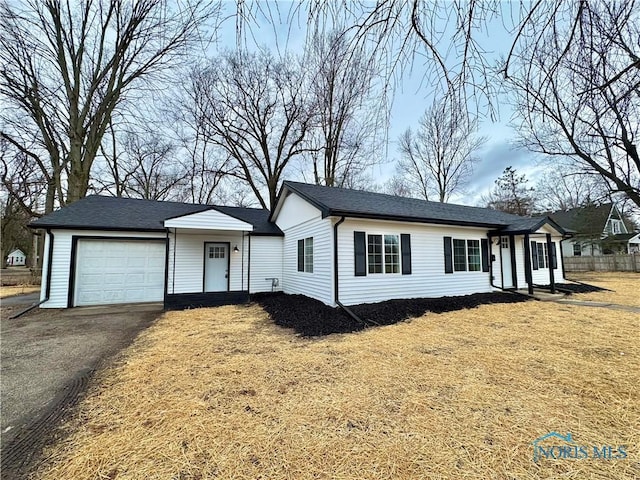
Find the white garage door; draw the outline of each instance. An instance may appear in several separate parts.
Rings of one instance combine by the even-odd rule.
[[[164,296],[165,246],[164,242],[155,241],[79,239],[77,244],[74,301],[75,306],[162,301]]]

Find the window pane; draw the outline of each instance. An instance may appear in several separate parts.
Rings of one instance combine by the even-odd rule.
[[[573,252],[574,256],[581,256],[581,245],[579,244],[573,244]]]
[[[377,273],[382,273],[382,235],[368,235],[368,271],[370,274]]]
[[[468,252],[468,257],[469,271],[481,271],[481,261],[480,240],[467,240]]]
[[[547,268],[548,266],[548,254],[547,247],[546,243],[537,243],[538,265],[539,268]]]
[[[385,246],[384,244],[385,252],[385,273],[399,273],[400,268],[399,249],[399,240],[397,235],[385,235],[384,238]]]
[[[313,273],[313,237],[305,238],[304,259],[304,268],[305,272]]]
[[[466,245],[464,240],[453,239],[454,271],[466,271]]]

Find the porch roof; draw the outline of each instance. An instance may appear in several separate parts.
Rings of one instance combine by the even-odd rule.
[[[545,225],[548,225],[562,235],[569,233],[549,217],[529,217],[518,219],[507,226],[493,233],[500,234],[519,234],[534,233]]]

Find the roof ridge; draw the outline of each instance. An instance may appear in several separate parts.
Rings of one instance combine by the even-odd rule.
[[[420,202],[427,204],[442,206],[442,205],[469,208],[481,210],[489,210],[519,218],[529,218],[492,209],[485,207],[455,203],[434,201],[413,197],[409,197],[380,192],[344,187],[330,186],[313,184],[309,183],[286,180],[282,183],[289,184],[293,184],[294,188],[297,185],[305,186],[314,188],[331,189],[336,189],[363,194],[383,196],[389,198],[397,200],[406,200]]]

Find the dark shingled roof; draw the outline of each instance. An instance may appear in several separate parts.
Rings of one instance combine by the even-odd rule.
[[[603,232],[612,207],[612,203],[607,203],[598,206],[594,205],[583,207],[574,208],[566,211],[555,211],[548,216],[565,229],[576,232],[580,235],[600,236]]]
[[[536,229],[549,220],[545,217],[528,218],[484,208],[436,202],[349,189],[313,185],[295,182],[285,181],[284,188],[296,193],[314,205],[322,211],[323,216],[342,216],[409,221],[455,225],[479,226],[495,228],[501,231],[507,229],[514,232]]]
[[[110,197],[91,195],[30,223],[31,228],[95,229],[100,230],[155,231],[165,231],[163,224],[164,220],[207,210],[214,209],[248,223],[254,226],[253,234],[270,235],[282,235],[280,229],[274,224],[269,221],[269,210],[234,207],[220,207],[216,206]]]

